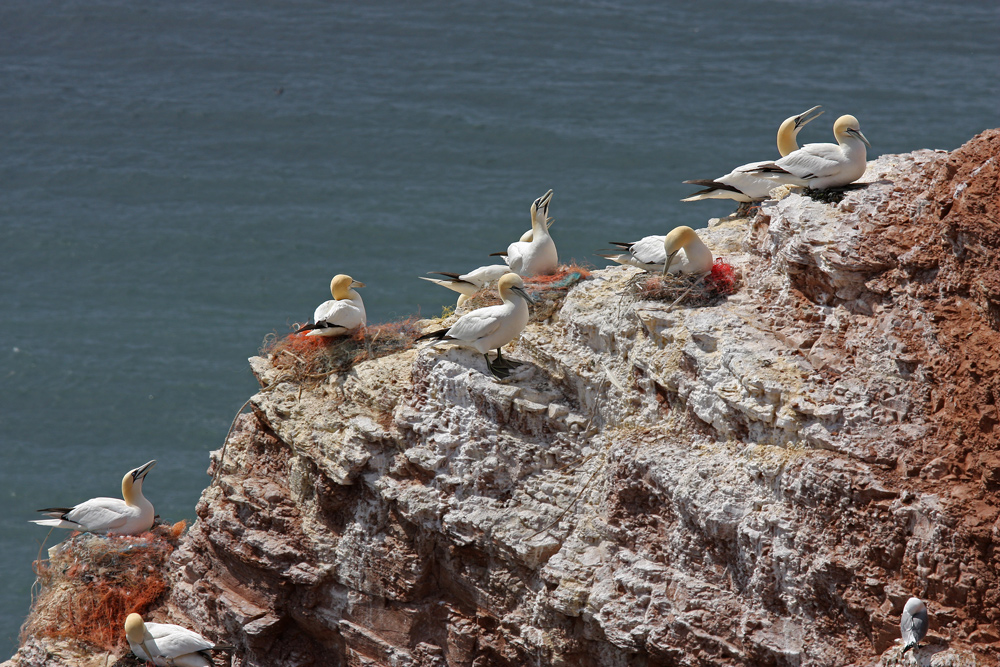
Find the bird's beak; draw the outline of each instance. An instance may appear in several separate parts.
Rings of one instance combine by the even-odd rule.
[[[351,288],[364,288],[366,285],[362,282],[355,280],[351,282]]]
[[[147,473],[155,466],[157,460],[153,460],[136,469],[132,472],[133,481],[144,478]]]
[[[816,111],[822,107],[817,105],[796,117],[794,125],[796,129],[798,129],[804,126],[824,113],[824,111]]]
[[[146,644],[144,638],[140,643],[141,647],[146,654],[147,660],[148,661],[152,662],[154,658],[153,653],[149,649]]]
[[[846,129],[846,133],[854,136],[861,140],[864,144],[870,148],[871,146],[869,142],[859,129],[851,128],[847,130]]]
[[[664,277],[668,272],[669,268],[672,262],[678,251],[674,251],[668,255],[664,264],[663,275]]]
[[[533,304],[536,302],[524,289],[520,287],[515,286],[510,289],[525,299],[529,303]]]

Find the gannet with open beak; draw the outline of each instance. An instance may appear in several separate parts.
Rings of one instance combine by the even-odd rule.
[[[194,631],[173,624],[145,623],[139,614],[132,613],[127,616],[125,623],[126,638],[133,653],[142,660],[149,661],[158,666],[187,667],[211,667],[213,664],[209,650],[233,650],[234,646],[214,643]]]
[[[770,190],[779,186],[773,181],[752,173],[751,170],[771,163],[767,161],[761,161],[743,165],[723,176],[714,180],[689,180],[684,183],[702,186],[706,188],[680,201],[688,202],[709,199],[729,199],[741,202],[747,202],[763,200],[768,198]],[[779,127],[777,135],[777,144],[780,155],[783,157],[799,149],[796,141],[798,132],[806,125],[825,112],[817,111],[821,107],[816,106],[800,114],[787,118]]]
[[[532,229],[532,240],[528,242],[520,241],[510,244],[506,252],[494,253],[490,256],[502,256],[511,271],[525,277],[555,273],[558,266],[558,256],[555,244],[548,232],[547,221],[547,212],[553,193],[551,189],[541,197],[535,200],[531,207]]]
[[[854,182],[863,175],[866,169],[866,147],[871,145],[860,130],[860,124],[854,116],[844,114],[834,124],[834,134],[839,144],[820,143],[808,144],[773,163],[768,163],[754,169],[754,173],[777,183],[807,187],[811,189],[825,189],[844,186]]]
[[[39,525],[63,528],[84,532],[104,534],[134,535],[147,531],[152,527],[155,515],[153,505],[142,495],[142,484],[146,475],[157,462],[153,460],[126,473],[122,480],[122,499],[100,497],[88,500],[70,508],[50,508],[37,510],[52,518],[31,521]]]
[[[330,288],[334,299],[326,301],[316,308],[312,324],[308,324],[298,329],[296,333],[308,332],[308,336],[321,336],[330,337],[343,335],[355,331],[366,324],[366,314],[362,297],[353,289],[364,287],[364,283],[353,280],[349,275],[339,274],[332,279]]]
[[[904,645],[902,652],[904,654],[909,650],[916,647],[925,636],[928,628],[928,617],[927,608],[924,602],[912,596],[905,605],[901,617],[900,626],[901,634]]]
[[[445,276],[448,280],[424,277],[420,278],[450,289],[460,294],[455,308],[461,308],[465,302],[479,291],[484,285],[497,280],[511,270],[507,265],[490,265],[478,268],[466,274],[461,274],[442,272],[430,272]]]
[[[654,235],[645,237],[635,242],[609,242],[627,252],[597,254],[620,264],[635,266],[646,271],[676,274],[698,274],[711,271],[714,260],[713,254],[692,228],[685,226],[678,226],[665,236]]]
[[[520,363],[502,359],[501,347],[517,338],[527,324],[529,317],[528,303],[535,300],[525,291],[522,278],[514,273],[506,273],[498,282],[498,292],[504,304],[477,309],[459,318],[450,328],[442,329],[422,335],[417,340],[435,339],[439,342],[451,342],[475,349],[483,355],[490,371],[497,379],[508,377],[511,369]],[[487,352],[496,349],[497,359],[491,362]]]

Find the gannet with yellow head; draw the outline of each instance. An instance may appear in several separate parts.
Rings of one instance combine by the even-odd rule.
[[[155,516],[153,505],[142,495],[142,486],[144,478],[157,462],[153,460],[126,473],[122,480],[122,499],[100,497],[88,500],[69,508],[49,508],[37,510],[52,518],[32,521],[40,525],[101,534],[134,535],[147,531],[152,527]]]
[[[476,294],[482,287],[491,282],[496,281],[511,270],[505,265],[491,265],[478,268],[466,274],[461,274],[442,272],[431,272],[440,275],[446,276],[447,280],[434,278],[420,277],[422,279],[450,289],[460,294],[455,308],[461,308],[469,298]]]
[[[504,260],[511,271],[525,277],[550,274],[558,269],[558,256],[555,244],[548,232],[548,209],[553,193],[551,189],[541,197],[535,200],[531,207],[532,229],[532,238],[530,242],[520,241],[510,244],[506,252],[494,253],[490,256],[504,256]]]
[[[345,274],[339,274],[332,279],[330,289],[334,299],[326,301],[316,308],[312,324],[308,324],[298,329],[296,333],[308,332],[308,336],[321,336],[330,337],[343,335],[355,331],[366,324],[366,315],[363,299],[354,289],[365,287],[364,283],[357,281]]]
[[[529,317],[528,302],[535,302],[525,290],[522,278],[514,273],[507,273],[498,280],[498,292],[504,304],[477,309],[459,318],[451,327],[424,334],[418,340],[435,338],[439,342],[451,342],[475,349],[483,355],[490,371],[497,379],[508,377],[511,369],[520,363],[502,359],[501,347],[517,338],[527,324]],[[488,352],[495,349],[497,353],[496,361],[489,360]]]
[[[691,227],[680,226],[675,228],[665,236],[654,235],[645,237],[635,242],[609,242],[627,252],[598,253],[598,255],[621,264],[630,265],[651,272],[678,274],[698,274],[711,271],[714,260],[713,254]]]
[[[689,180],[684,183],[702,186],[706,188],[680,201],[688,202],[709,199],[729,199],[741,202],[761,201],[768,198],[770,190],[778,186],[775,182],[750,172],[752,170],[771,163],[767,161],[744,164],[725,175],[714,180]],[[779,127],[777,135],[777,145],[780,155],[784,157],[798,149],[797,134],[806,125],[824,112],[818,110],[821,106],[816,106],[800,114],[785,119]]]
[[[214,643],[194,631],[173,624],[145,623],[139,614],[132,613],[127,616],[125,623],[126,638],[133,653],[141,660],[149,661],[158,666],[187,667],[209,667],[213,665],[209,651],[214,650],[234,650],[233,646]]]
[[[863,175],[867,166],[866,146],[870,147],[870,143],[861,132],[859,122],[852,114],[839,117],[834,126],[834,134],[838,144],[821,143],[808,144],[777,161],[755,168],[753,172],[780,184],[803,186],[813,189],[825,189],[845,186],[851,184]]]

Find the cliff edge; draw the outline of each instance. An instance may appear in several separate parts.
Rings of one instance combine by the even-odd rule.
[[[1000,277],[1000,130],[990,130],[952,153],[929,151],[883,156],[869,163],[863,187],[830,204],[795,193],[765,204],[750,218],[715,219],[701,237],[741,275],[737,293],[697,306],[638,300],[631,267],[600,270],[568,291],[560,307],[531,323],[507,356],[525,362],[505,383],[492,380],[479,354],[458,348],[407,349],[323,378],[293,378],[269,357],[250,360],[263,389],[239,419],[197,509],[198,519],[169,558],[167,596],[153,619],[182,623],[237,646],[232,665],[514,666],[996,664],[1000,639]],[[929,637],[912,655],[900,656],[898,616],[911,594],[927,601],[931,619]],[[27,636],[21,652],[5,665],[86,664]]]

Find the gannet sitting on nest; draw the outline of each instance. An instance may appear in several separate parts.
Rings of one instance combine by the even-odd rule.
[[[714,259],[711,251],[692,228],[685,226],[678,226],[665,236],[654,235],[645,237],[635,242],[609,242],[628,252],[620,253],[598,253],[598,255],[621,264],[634,266],[646,271],[676,274],[698,274],[711,271]]]
[[[834,134],[839,144],[820,143],[807,145],[775,162],[764,164],[752,171],[777,183],[807,187],[811,189],[827,189],[849,185],[862,176],[866,169],[866,147],[871,145],[861,132],[859,122],[853,115],[843,115],[834,124]]]
[[[460,293],[457,303],[455,308],[461,308],[463,304],[485,285],[497,280],[511,270],[507,265],[491,265],[478,268],[466,274],[461,274],[442,272],[430,272],[445,276],[448,280],[422,277],[419,278],[426,280]]]
[[[707,199],[730,199],[740,202],[760,201],[768,198],[770,190],[779,186],[773,181],[750,172],[754,169],[770,164],[767,160],[741,165],[729,173],[714,180],[689,180],[684,183],[702,186],[706,188],[680,201],[695,201]],[[788,118],[780,125],[777,135],[777,144],[780,155],[783,157],[799,149],[796,139],[798,132],[806,125],[824,112],[818,110],[821,106],[816,106],[802,113]]]
[[[139,658],[159,666],[186,667],[211,667],[213,664],[209,650],[234,650],[233,646],[214,643],[193,631],[174,624],[145,623],[139,614],[131,612],[126,619],[125,626],[126,638],[133,653]]]
[[[553,192],[551,188],[547,193],[534,201],[531,207],[532,227],[532,240],[528,242],[520,241],[510,244],[506,252],[494,253],[490,256],[502,256],[511,271],[525,277],[555,273],[558,266],[558,256],[555,244],[548,232],[548,224],[547,211]]]
[[[511,369],[520,363],[502,359],[501,347],[517,338],[527,324],[529,317],[528,303],[535,300],[524,290],[523,279],[515,273],[507,273],[498,280],[498,292],[504,304],[477,309],[459,318],[450,328],[442,329],[422,335],[417,340],[431,339],[458,344],[475,349],[483,355],[491,373],[500,380],[509,376]],[[487,352],[496,349],[497,359],[491,362]]]
[[[31,521],[39,525],[64,528],[77,531],[103,534],[134,535],[147,531],[152,527],[155,515],[153,505],[142,495],[142,485],[144,478],[157,462],[153,460],[130,471],[122,479],[122,499],[100,497],[88,500],[71,508],[50,508],[39,510],[52,518]]]
[[[912,597],[905,604],[901,617],[900,628],[904,647],[901,655],[916,647],[925,636],[928,628],[928,615],[925,603],[918,598]]]
[[[364,287],[364,283],[353,280],[349,275],[339,274],[331,280],[331,292],[334,298],[321,304],[314,312],[313,324],[308,324],[298,329],[296,333],[308,332],[308,336],[323,336],[327,337],[338,336],[355,331],[366,324],[366,314],[362,297],[353,289]]]

